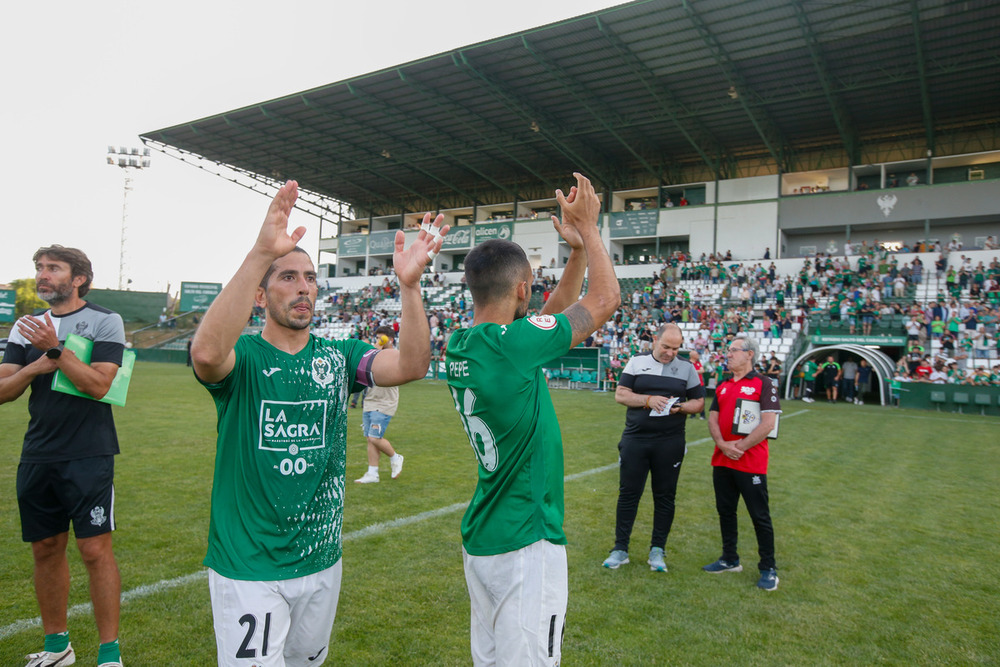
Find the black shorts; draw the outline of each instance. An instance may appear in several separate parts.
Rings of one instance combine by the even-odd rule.
[[[115,530],[113,474],[114,476],[114,455],[109,455],[52,463],[19,463],[16,484],[22,531],[22,539],[26,542],[36,542],[68,531],[71,519],[77,539],[97,536]]]

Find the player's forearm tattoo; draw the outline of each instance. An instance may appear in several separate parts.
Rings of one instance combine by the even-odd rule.
[[[596,330],[596,325],[592,316],[588,310],[578,304],[574,304],[568,308],[564,312],[570,323],[574,337],[580,336],[585,337]]]

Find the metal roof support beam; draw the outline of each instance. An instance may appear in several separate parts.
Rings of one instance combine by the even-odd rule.
[[[491,137],[505,133],[499,127],[464,106],[451,102],[443,108],[454,121],[461,124],[482,138],[519,168],[524,170],[536,178],[546,186],[554,191],[557,187],[545,177],[510,153],[498,142]],[[442,98],[439,92],[407,76],[402,69],[396,69],[400,79],[427,99],[436,103]],[[489,128],[490,132],[483,132],[481,128],[476,127],[454,111],[456,107],[464,112]],[[471,167],[467,167],[471,171],[483,177],[507,194],[512,195],[509,190],[486,175]]]
[[[682,5],[697,31],[712,54],[727,81],[737,94],[736,98],[744,110],[752,124],[774,160],[782,172],[792,171],[791,157],[788,145],[774,123],[769,118],[765,110],[757,104],[750,104],[748,97],[756,95],[750,88],[724,48],[692,6],[691,0],[682,0]]]
[[[390,159],[395,161],[434,180],[466,197],[471,197],[457,187],[433,174],[410,162],[393,155]],[[267,116],[286,124],[290,124],[298,126],[305,131],[310,131],[309,127],[295,121],[282,117],[262,109]],[[336,137],[337,141],[358,150],[371,152],[372,147],[364,146],[348,141],[342,137]],[[387,178],[383,175],[379,174],[380,177]],[[372,173],[378,173],[376,170]]]
[[[281,155],[274,154],[261,145],[252,144],[242,141],[220,136],[215,133],[202,129],[202,134],[219,137],[220,141],[237,143],[248,150],[263,153],[273,158],[276,164],[288,163],[305,172],[312,172],[316,169],[316,165],[301,164],[289,159],[287,154]],[[400,208],[404,208],[403,204],[391,200],[382,195],[354,183],[337,173],[338,178],[342,178],[346,182],[388,205]],[[243,134],[249,134],[259,138],[262,134],[251,129],[247,128],[237,121],[230,119],[224,115],[223,118],[228,125]],[[325,160],[329,157],[319,153],[304,145],[286,140],[284,143],[290,143]]]
[[[256,193],[272,198],[282,184],[274,179],[225,163],[214,160],[159,141],[142,137],[143,143],[163,154],[228,181]],[[329,214],[341,220],[347,218],[349,204],[300,188],[298,198],[294,207],[324,220],[324,214]],[[249,184],[231,175],[222,172],[226,170],[255,183]],[[336,211],[324,202],[329,202],[337,205]],[[256,184],[264,185],[265,191],[257,189]],[[205,167],[201,162],[210,163],[214,168]]]
[[[356,97],[370,106],[378,109],[384,113],[399,117],[403,116],[397,108],[382,101],[348,83],[348,90]],[[467,193],[458,186],[447,182],[442,179],[411,163],[406,163],[428,177],[433,179],[471,201],[478,201],[478,196]],[[474,175],[485,179],[511,196],[516,196],[491,179],[470,166],[455,156],[454,151],[449,154],[449,158]],[[453,137],[423,120],[417,119],[419,123],[439,136],[446,138],[453,145],[458,143]],[[419,152],[421,151],[408,142],[390,136],[394,146],[400,145],[405,146],[414,151]],[[412,123],[415,118],[407,116],[405,121]],[[325,110],[321,110],[324,114],[329,113]],[[397,159],[394,153],[392,159]]]
[[[929,89],[926,72],[926,60],[923,50],[923,42],[921,32],[919,0],[911,0],[911,8],[914,31],[916,58],[920,87],[923,117],[926,135],[927,148],[931,156],[935,148],[935,137],[933,117],[930,100]]]
[[[532,56],[563,88],[570,95],[612,136],[658,181],[662,180],[662,173],[653,168],[633,147],[630,142],[626,141],[615,129],[611,123],[595,108],[592,100],[579,93],[586,88],[571,74],[547,58],[536,50],[526,37],[522,36],[521,41],[523,46]]]
[[[452,54],[456,66],[467,71],[475,79],[482,83],[490,92],[515,113],[522,117],[526,124],[535,123],[541,118],[545,118],[546,114],[531,108],[519,101],[498,82],[491,77],[474,66],[468,59],[463,51],[457,51]],[[538,134],[548,142],[558,152],[570,161],[584,169],[592,178],[601,182],[606,185],[612,184],[612,180],[566,144],[563,140],[556,136],[548,127],[556,125],[555,121],[544,120],[539,126]]]
[[[262,115],[269,119],[288,127],[307,132],[313,132],[316,131],[300,123],[286,118],[269,111],[259,104],[258,109]],[[370,167],[364,166],[359,166],[359,168],[376,176],[384,179],[405,190],[416,197],[428,202],[435,200],[385,175]],[[370,151],[371,149],[367,147],[363,147],[352,144],[341,138],[338,138],[339,141],[352,147],[352,148]],[[330,157],[313,149],[309,149],[315,154],[327,159]],[[299,147],[306,148],[304,144],[299,143]],[[227,123],[231,122],[227,119]]]
[[[691,119],[696,126],[694,132],[688,130],[685,124],[681,122],[674,100],[676,96],[662,84],[627,44],[607,25],[598,16],[594,18],[601,33],[617,52],[626,65],[630,67],[642,83],[646,90],[664,112],[666,116],[677,128],[714,174],[718,171],[719,165],[709,156],[709,152],[720,153],[722,149],[718,141],[698,122],[698,118],[685,109],[679,109],[683,115]],[[708,139],[709,147],[703,147],[701,142],[694,137],[695,133]]]
[[[820,83],[848,156],[850,165],[858,164],[860,160],[860,147],[854,125],[846,108],[834,89],[833,83],[816,36],[810,24],[801,0],[795,0],[791,3],[798,21]]]

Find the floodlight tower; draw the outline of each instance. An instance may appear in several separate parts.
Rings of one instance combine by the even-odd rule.
[[[120,247],[120,257],[118,289],[123,291],[127,285],[125,276],[126,270],[127,208],[128,193],[133,189],[132,183],[136,171],[149,168],[151,164],[149,148],[132,148],[108,146],[107,163],[121,168],[124,174],[124,187]]]

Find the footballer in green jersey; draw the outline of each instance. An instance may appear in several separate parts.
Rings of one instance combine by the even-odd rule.
[[[448,384],[478,461],[478,486],[462,522],[463,543],[469,554],[488,555],[513,551],[542,539],[561,545],[567,543],[563,530],[563,459],[561,433],[541,367],[565,354],[570,349],[571,331],[566,315],[541,315],[503,324],[486,323],[456,331],[449,340],[446,361]]]
[[[309,333],[318,294],[316,269],[308,253],[296,246],[306,228],[288,229],[288,218],[298,196],[297,182],[289,181],[275,194],[256,241],[235,275],[211,304],[191,344],[191,359],[197,379],[209,389],[218,409],[218,436],[208,549],[209,585],[219,665],[254,664],[322,665],[327,657],[342,579],[341,539],[346,449],[346,407],[349,394],[367,386],[393,386],[424,377],[430,362],[430,329],[421,302],[419,278],[440,247],[448,230],[439,214],[432,224],[428,213],[408,250],[402,230],[395,235],[393,262],[401,293],[400,349],[377,349],[358,340],[327,341]],[[253,303],[267,312],[261,335],[241,336]]]
[[[560,281],[539,315],[527,318],[533,270],[522,248],[511,241],[494,239],[476,246],[465,258],[465,277],[474,301],[473,326],[454,332],[448,343],[445,359],[449,387],[477,461],[478,484],[462,523],[464,569],[471,602],[470,644],[474,664],[497,664],[497,656],[503,656],[503,664],[558,666],[568,595],[568,573],[563,528],[563,458],[561,437],[542,367],[586,339],[614,313],[620,303],[620,288],[597,225],[601,204],[589,180],[576,173],[577,184],[568,195],[555,191],[565,221],[553,216],[553,225],[572,250]],[[585,272],[589,277],[588,293],[579,298]]]

